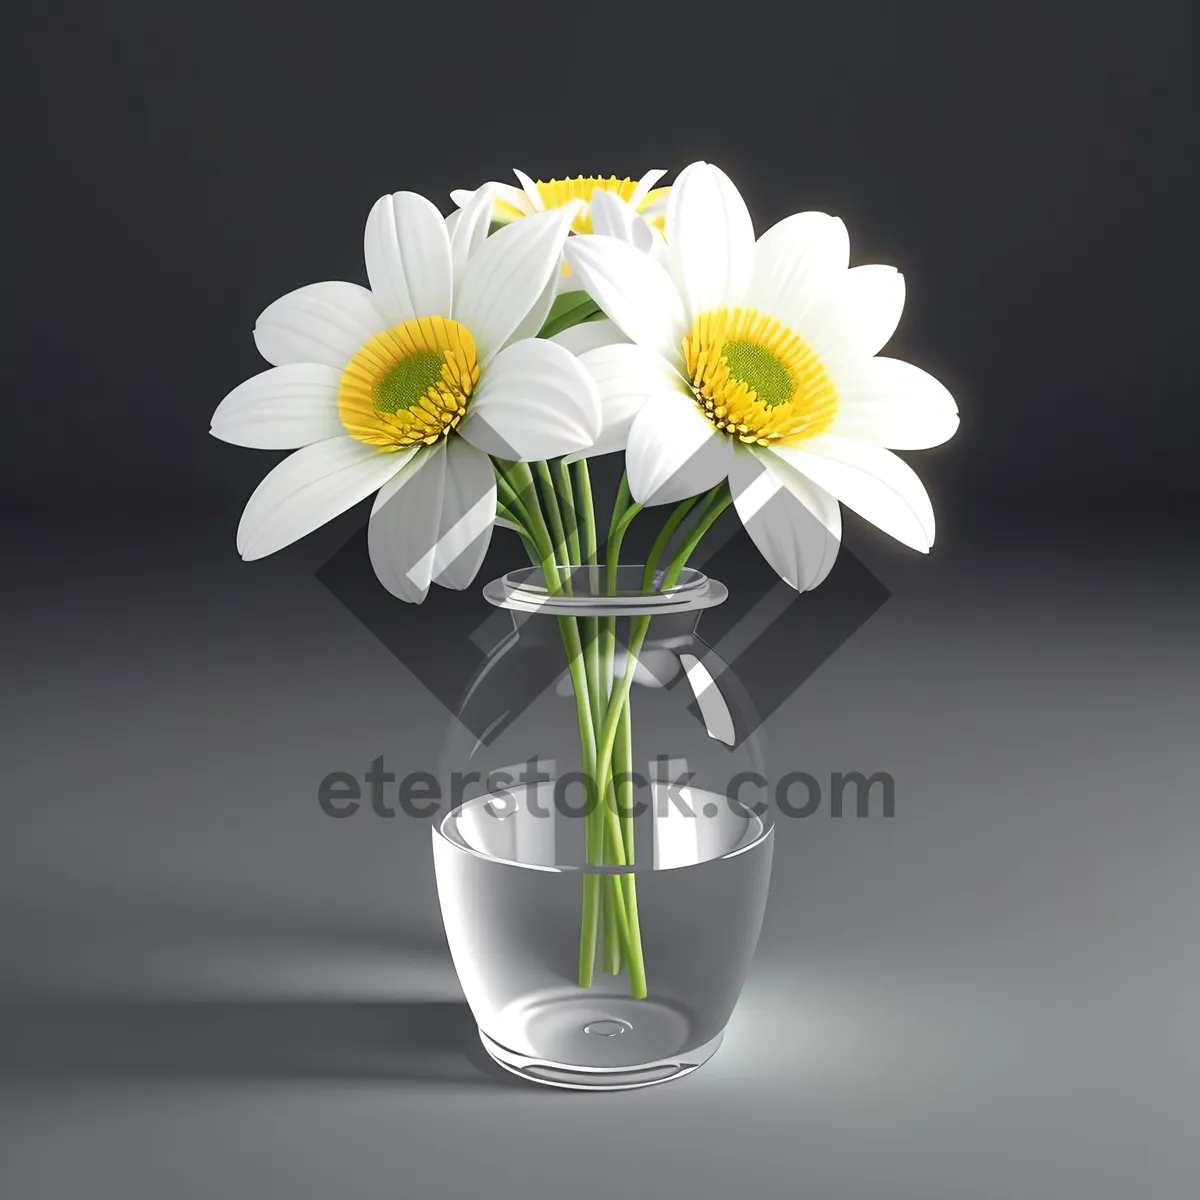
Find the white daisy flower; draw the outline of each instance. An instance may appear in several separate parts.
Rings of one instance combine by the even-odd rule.
[[[632,203],[611,192],[597,191],[592,195],[589,207],[595,233],[614,237],[660,261],[665,261],[665,241],[661,229],[647,220]],[[606,318],[586,320],[552,336],[552,340],[579,356],[589,350],[629,340],[611,320]],[[573,283],[564,262],[564,275],[559,284],[559,295],[576,290],[575,294],[582,295],[577,278]],[[585,455],[581,452],[571,456],[571,460]],[[589,451],[589,457],[604,450]],[[621,445],[606,449],[621,449]]]
[[[598,195],[611,195],[626,203],[650,225],[663,229],[669,187],[655,188],[656,184],[667,172],[657,168],[646,173],[639,180],[581,176],[568,179],[536,182],[519,170],[513,171],[522,187],[495,182],[483,185],[493,194],[492,222],[504,224],[540,212],[549,211],[578,202],[584,203],[573,221],[573,230],[578,233],[607,232],[593,227],[592,201]],[[451,199],[461,208],[465,208],[479,191],[464,189],[451,192]]]
[[[904,298],[903,277],[890,266],[849,267],[848,235],[842,221],[815,211],[787,217],[755,240],[750,216],[740,193],[720,169],[702,162],[686,168],[670,191],[662,262],[613,236],[594,235],[570,238],[564,251],[573,275],[631,342],[589,350],[581,356],[599,386],[605,426],[588,454],[624,447],[631,494],[643,505],[677,502],[728,480],[737,510],[758,548],[782,578],[801,591],[817,586],[833,566],[841,536],[839,501],[909,547],[926,552],[934,541],[934,516],[927,493],[914,472],[890,449],[921,449],[947,441],[958,426],[957,406],[941,383],[909,363],[877,356],[898,325]]]
[[[657,168],[646,173],[639,180],[581,176],[568,179],[536,182],[519,170],[513,171],[521,184],[520,188],[496,182],[483,185],[493,196],[492,223],[506,224],[537,213],[555,210],[568,205],[577,206],[571,229],[576,234],[597,233],[622,237],[648,252],[655,243],[661,244],[669,187],[656,188],[655,184],[667,173]],[[560,294],[577,288],[578,284],[571,280],[568,267],[564,265],[557,289]],[[466,189],[451,192],[451,200],[463,207],[478,193]]]
[[[274,302],[259,317],[253,334],[259,351],[274,367],[245,382],[224,398],[212,418],[212,434],[236,445],[270,449],[300,448],[268,474],[250,498],[240,522],[236,543],[244,559],[261,558],[297,540],[375,492],[368,537],[372,565],[384,586],[403,601],[420,602],[432,583],[461,590],[474,578],[488,545],[496,511],[495,472],[489,455],[516,461],[540,460],[585,448],[595,439],[601,421],[596,386],[575,357],[560,345],[534,338],[550,311],[562,262],[562,247],[579,204],[538,215],[487,236],[493,199],[484,188],[450,226],[429,200],[405,191],[379,199],[366,221],[365,254],[370,289],[343,281],[304,286]]]

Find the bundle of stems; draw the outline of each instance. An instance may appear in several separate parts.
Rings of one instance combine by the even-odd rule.
[[[583,872],[578,977],[579,986],[591,987],[598,950],[605,971],[616,976],[626,967],[633,998],[647,996],[646,970],[642,950],[634,867],[631,692],[637,659],[653,618],[645,614],[631,618],[623,661],[618,664],[616,617],[560,616],[558,622],[577,709],[583,775],[589,784],[585,831],[585,860],[588,865],[618,868],[610,872]],[[549,595],[570,595],[583,567],[591,589],[598,591],[603,571],[603,595],[615,595],[622,539],[643,506],[633,501],[624,474],[611,513],[603,563],[600,562],[593,491],[586,460],[521,463],[495,459],[498,515],[516,528],[534,566],[540,568]],[[667,517],[646,560],[641,581],[641,592],[663,591],[673,586],[701,539],[732,500],[724,482],[708,492],[681,502]],[[698,514],[660,575],[658,564],[693,509]]]

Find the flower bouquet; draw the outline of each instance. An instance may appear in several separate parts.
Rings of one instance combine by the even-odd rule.
[[[235,388],[214,412],[212,434],[238,446],[294,451],[265,477],[244,508],[236,543],[245,560],[271,555],[372,494],[368,551],[380,584],[404,603],[424,602],[432,586],[462,590],[473,582],[497,524],[518,535],[549,605],[590,581],[597,595],[665,595],[680,587],[690,557],[725,509],[733,508],[758,550],[782,580],[801,593],[819,585],[833,568],[840,542],[842,504],[915,551],[928,551],[935,537],[932,505],[917,475],[894,451],[928,448],[948,440],[959,424],[956,405],[942,384],[917,367],[879,354],[898,324],[904,300],[904,278],[891,266],[851,266],[843,221],[816,211],[788,216],[756,239],[747,205],[724,171],[697,161],[664,188],[657,170],[637,180],[589,178],[537,183],[518,172],[519,187],[496,183],[450,194],[457,208],[448,217],[421,195],[403,191],[379,199],[366,218],[365,255],[368,285],[330,281],[301,287],[266,307],[253,330],[258,349],[272,367]],[[580,876],[573,986],[592,988],[598,957],[609,976],[623,975],[632,1002],[649,995],[632,821],[625,792],[631,761],[631,689],[654,610],[635,612],[619,640],[612,613],[554,608],[590,795],[583,832],[587,869]],[[624,472],[611,510],[597,515],[588,460],[604,454],[623,454]],[[621,564],[622,543],[632,521],[658,520],[654,544],[641,570]]]

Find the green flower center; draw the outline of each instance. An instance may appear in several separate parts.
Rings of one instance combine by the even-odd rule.
[[[410,354],[389,368],[375,383],[372,396],[375,407],[379,412],[393,414],[399,411],[406,411],[418,404],[433,386],[440,380],[445,357],[441,351],[432,349],[423,349]]]
[[[720,353],[726,360],[731,377],[745,384],[747,388],[756,393],[758,402],[768,409],[791,400],[796,389],[791,375],[781,360],[763,345],[747,341],[729,341],[721,347]]]

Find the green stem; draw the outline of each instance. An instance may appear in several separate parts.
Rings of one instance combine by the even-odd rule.
[[[627,473],[623,471],[617,494],[614,500],[609,529],[610,539],[620,519],[632,502]]]
[[[543,463],[536,464],[546,504],[544,513],[538,502],[538,492],[528,465],[517,463],[499,469],[507,473],[507,481],[515,495],[525,499],[524,512],[529,522],[528,532],[551,594],[560,594],[569,589],[569,581],[564,581],[557,566],[562,562],[563,527],[548,469]],[[574,618],[562,616],[558,620],[575,697],[582,752],[582,766],[585,777],[594,782],[597,775],[595,736],[591,698],[578,626]],[[582,881],[582,910],[578,976],[580,986],[587,987],[592,985],[597,943],[602,881],[601,875],[584,873]],[[587,861],[593,862],[598,851],[597,836],[603,829],[595,816],[589,814],[585,831]],[[614,905],[614,927],[623,941],[628,938],[624,904]],[[560,550],[556,560],[556,543]]]
[[[605,556],[605,593],[610,596],[615,594],[621,546],[626,532],[635,516],[641,511],[642,506],[632,502],[627,477],[623,474],[613,510]],[[601,621],[599,665],[600,693],[606,704],[612,683],[616,638],[616,616],[606,616]],[[621,817],[619,809],[623,795],[628,806],[627,783],[621,788],[613,788],[613,805],[618,809],[622,846],[627,863],[633,863],[633,814]],[[613,762],[611,773],[614,778],[619,771],[628,772],[632,770],[622,757],[620,764]],[[614,890],[622,886],[618,877],[610,877]],[[602,714],[596,717],[596,726],[600,726]],[[628,703],[622,708],[628,718]],[[627,905],[627,920],[631,911]],[[619,757],[621,751],[619,746],[616,751]]]
[[[570,581],[569,556],[563,520],[554,483],[548,464],[540,460],[535,466],[543,510],[547,519],[554,549],[555,560],[566,585],[565,590],[571,595]]]
[[[634,849],[633,785],[630,777],[632,773],[632,736],[631,705],[627,702],[621,706],[613,757],[615,802],[621,823],[627,864],[632,866],[635,860]],[[615,780],[618,774],[623,776],[619,783]]]
[[[619,885],[616,876],[606,875],[602,877],[602,956],[605,971],[612,975],[619,975],[622,959],[615,907],[615,899],[619,892]],[[601,826],[601,845],[600,862],[606,862],[610,856],[610,838],[606,827]]]
[[[622,712],[628,705],[638,654],[644,642],[652,617],[644,615],[633,619],[625,669],[619,681],[615,681],[597,743],[597,791],[603,795],[609,784],[608,777],[619,727],[623,719]],[[699,519],[670,562],[660,590],[665,591],[674,585],[687,561],[703,537],[733,500],[724,482],[704,496],[704,508]],[[642,960],[636,898],[636,887],[633,871],[621,874],[627,925],[627,960],[630,968],[631,992],[637,999],[646,996],[645,970]],[[678,510],[672,516],[676,528],[690,508],[690,504],[681,515]],[[656,559],[647,563],[646,574],[652,578]],[[664,547],[669,540],[669,535],[659,538]],[[618,820],[616,812],[608,809],[614,822]]]
[[[572,548],[579,557],[572,560],[588,566],[588,588],[594,592],[597,586],[598,539],[590,474],[586,460],[580,459],[569,469],[561,459],[558,464],[560,496],[569,497],[570,508],[563,506],[573,525],[578,523],[580,536]],[[616,876],[607,875],[602,878],[602,936],[604,969],[613,976],[619,974],[622,962],[622,933],[617,902],[620,896],[620,882]],[[594,728],[599,728],[607,697],[606,677],[602,673],[600,630],[602,623],[597,617],[581,618]],[[602,812],[597,811],[588,818],[596,822],[592,838],[593,845],[598,847],[597,861],[604,865],[613,861],[615,844]],[[610,804],[607,792],[597,794],[597,804]]]
[[[591,566],[597,562],[598,551],[596,522],[589,468],[585,459],[579,459],[572,466],[577,497],[577,506],[581,516],[584,544],[585,561]]]
[[[528,465],[493,458],[498,492],[509,508],[529,532],[539,524],[541,516],[537,503],[536,490]],[[535,565],[540,565],[540,554],[535,560]]]
[[[621,866],[632,860],[632,827],[626,848],[626,828],[618,818],[616,802],[608,803],[608,792],[613,773],[611,744],[602,763],[597,752],[596,732],[605,701],[598,674],[587,671],[587,658],[574,617],[558,618],[575,695],[585,774],[593,781],[597,800],[585,832],[589,861]],[[601,904],[608,915],[605,924],[605,966],[614,973],[619,972],[621,949],[630,965],[632,995],[639,998],[646,995],[634,882],[630,875],[585,874],[582,883],[583,897],[579,968],[580,986],[592,985]],[[526,527],[522,538],[534,561],[540,564],[550,594],[570,591],[570,576],[563,580],[558,569],[570,550],[550,469],[543,463],[536,464],[545,502],[545,513],[538,501],[538,490],[527,464],[497,462],[498,487],[511,520]],[[586,468],[577,474],[583,493],[585,548],[590,564],[595,562],[594,514]],[[628,523],[626,519],[620,530],[621,537]],[[631,521],[639,506],[627,515]]]
[[[673,510],[658,535],[648,555],[643,574],[642,591],[650,591],[653,585],[657,564],[679,526],[702,497],[696,496],[683,501]]]
[[[614,506],[609,528],[605,554],[605,594],[609,596],[615,595],[620,552],[626,532],[633,519],[642,509],[642,505],[632,502],[629,489],[627,475],[623,473]],[[602,694],[607,697],[611,687],[613,662],[615,649],[616,616],[604,617],[602,623],[601,654],[601,668]]]
[[[561,459],[557,459],[554,468],[554,483],[556,495],[561,511],[569,563],[574,566],[580,565],[582,561],[578,519],[572,485],[570,467]]]

